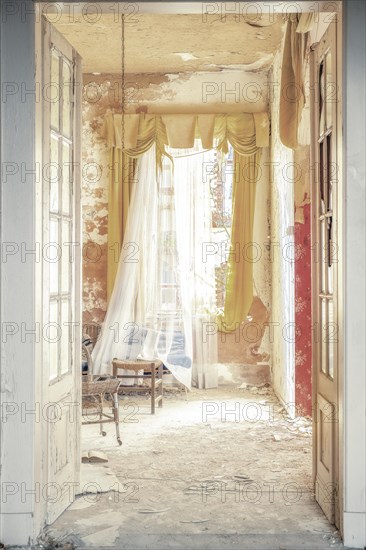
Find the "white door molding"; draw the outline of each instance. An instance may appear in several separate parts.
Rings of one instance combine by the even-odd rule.
[[[30,0],[24,2],[2,3],[0,20],[1,52],[1,228],[2,247],[1,268],[1,382],[0,392],[1,408],[0,436],[1,440],[0,517],[0,541],[7,544],[25,544],[36,535],[36,531],[40,526],[35,519],[36,510],[35,493],[41,486],[37,477],[35,463],[38,451],[36,443],[39,439],[40,419],[39,399],[36,393],[36,349],[41,336],[36,324],[36,271],[39,254],[37,250],[35,223],[36,184],[37,174],[35,163],[35,115],[36,111],[35,76],[35,4]]]
[[[344,439],[344,507],[343,532],[345,545],[363,549],[366,545],[366,407],[365,390],[366,386],[365,367],[366,362],[365,345],[365,274],[366,270],[365,255],[365,139],[365,98],[366,94],[365,79],[365,48],[366,3],[355,0],[347,0],[343,5],[344,14],[343,27],[343,155],[344,205],[343,266],[344,288],[344,393],[343,397],[344,403],[343,435]]]

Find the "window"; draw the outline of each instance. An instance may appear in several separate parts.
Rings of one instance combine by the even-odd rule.
[[[72,105],[71,101],[72,79],[72,69],[65,57],[54,48],[51,55],[51,70],[52,98],[49,103],[50,107],[50,163],[48,177],[45,177],[44,185],[48,187],[45,191],[45,197],[49,197],[48,205],[49,219],[49,233],[48,256],[50,284],[49,293],[49,330],[47,335],[50,347],[50,366],[49,377],[50,381],[58,379],[71,370],[72,362],[72,340],[71,336],[72,308],[72,263],[71,259],[73,234],[72,221],[72,199],[73,195],[72,184]]]
[[[233,149],[230,145],[228,154],[225,154],[220,151],[214,151],[212,169],[208,174],[211,196],[212,225],[213,231],[213,239],[216,244],[215,275],[217,308],[221,309],[224,307],[227,269],[228,265],[227,260],[230,247],[230,242],[232,219],[232,206],[233,178],[234,165],[233,158]]]

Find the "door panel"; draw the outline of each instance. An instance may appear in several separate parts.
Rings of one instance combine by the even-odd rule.
[[[70,45],[49,22],[43,19],[43,168],[42,172],[43,178],[43,321],[44,331],[43,354],[43,405],[46,415],[44,442],[46,447],[47,479],[45,494],[46,504],[46,524],[52,523],[73,500],[79,482],[80,460],[80,326],[81,297],[80,286],[81,277],[80,246],[80,200],[79,173],[80,131],[79,127],[80,97],[77,88],[80,88],[80,58]]]
[[[339,183],[339,172],[337,162],[337,156],[340,128],[337,124],[338,106],[336,32],[336,24],[333,20],[319,43],[313,48],[311,60],[311,99],[312,143],[312,282],[314,339],[313,346],[313,380],[315,409],[313,422],[314,468],[314,478],[316,499],[331,523],[339,524],[338,489],[339,478],[338,469],[338,439],[339,435],[338,400],[338,343],[337,302],[338,294],[337,195]]]

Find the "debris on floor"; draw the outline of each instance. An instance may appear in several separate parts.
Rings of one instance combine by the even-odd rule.
[[[77,536],[81,546],[98,546],[98,541],[115,539],[115,546],[143,531],[149,537],[171,532],[178,536],[201,533],[220,535],[254,533],[279,535],[283,533],[317,537],[321,534],[332,537],[333,530],[322,513],[314,498],[312,481],[311,422],[309,418],[291,418],[268,385],[252,386],[242,384],[238,389],[232,386],[211,390],[192,390],[186,399],[184,393],[171,388],[166,394],[172,395],[154,415],[150,415],[150,401],[141,395],[125,396],[136,404],[134,416],[131,420],[121,406],[121,432],[124,443],[122,447],[116,447],[113,426],[109,429],[106,437],[99,437],[98,426],[82,426],[82,449],[98,449],[108,454],[108,466],[84,464],[85,469],[97,467],[111,472],[122,487],[121,492],[99,493],[92,504],[82,507],[83,497],[79,497],[52,526],[54,538],[71,530]],[[104,479],[113,479],[104,473]]]
[[[90,494],[106,493],[111,491],[115,491],[119,493],[123,493],[127,490],[120,482],[113,471],[109,467],[90,463],[82,463],[80,473],[80,485],[76,495],[80,495],[84,496]]]
[[[164,509],[157,510],[155,509],[144,509],[138,510],[138,513],[143,514],[159,514],[167,511],[171,509],[170,508],[166,508]]]

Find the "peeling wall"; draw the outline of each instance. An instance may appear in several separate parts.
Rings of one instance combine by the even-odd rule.
[[[295,352],[295,400],[299,414],[312,415],[312,349],[311,274],[311,219],[310,196],[310,173],[311,168],[310,149],[310,88],[309,84],[310,72],[310,64],[308,59],[304,68],[306,101],[302,114],[298,135],[300,145],[294,153],[294,161],[297,173],[294,184],[295,216],[295,314],[296,331]]]
[[[295,354],[295,400],[299,414],[307,415],[311,415],[312,409],[312,331],[311,326],[312,322],[311,317],[311,237],[310,233],[311,221],[310,205],[308,203],[303,210],[303,223],[295,222],[295,242],[296,250],[295,273],[295,315],[296,331]]]
[[[271,164],[270,178],[271,194],[271,247],[272,293],[271,330],[270,336],[272,343],[272,381],[274,390],[281,401],[285,403],[293,403],[295,399],[294,389],[295,379],[295,357],[294,334],[295,311],[294,298],[294,264],[293,260],[294,244],[294,196],[293,173],[293,152],[281,143],[279,135],[279,121],[278,117],[280,94],[279,86],[281,70],[281,56],[277,54],[270,76],[271,86]]]
[[[233,68],[232,70],[225,70],[214,72],[190,72],[170,74],[157,73],[125,74],[125,83],[126,112],[146,111],[153,113],[205,112],[210,113],[235,112],[261,112],[267,110],[268,96],[267,72],[260,73],[255,70],[246,72],[242,70]],[[85,103],[116,108],[121,106],[121,76],[113,74],[105,74],[99,75],[85,74],[84,79],[83,97]]]
[[[253,264],[254,293],[260,299],[262,306],[266,314],[262,330],[262,340],[257,351],[259,361],[263,361],[270,364],[272,353],[270,338],[270,332],[268,326],[272,304],[272,282],[270,248],[271,216],[270,166],[269,162],[270,158],[269,149],[263,150],[261,162],[261,176],[258,181],[256,192],[255,212],[253,234],[253,240],[256,245],[260,255],[259,259]]]
[[[100,136],[100,130],[102,126],[105,112],[110,105],[110,101],[107,91],[109,86],[101,87],[102,93],[98,101],[90,101],[84,93],[82,111],[83,122],[82,129],[82,159],[83,165],[82,198],[83,244],[83,322],[95,321],[99,323],[103,321],[107,306],[106,282],[107,278],[107,243],[108,221],[108,196],[109,154],[105,142]]]
[[[271,234],[273,255],[272,264],[272,315],[271,320],[273,324],[272,369],[273,386],[277,394],[284,403],[296,403],[297,413],[311,415],[312,401],[311,376],[312,357],[311,326],[311,249],[310,190],[310,112],[309,81],[309,63],[305,65],[306,96],[306,104],[303,110],[298,133],[299,147],[294,151],[284,147],[280,141],[278,123],[279,101],[279,87],[281,60],[278,54],[275,60],[271,77],[273,94],[271,101],[272,120],[271,151],[273,181],[271,187]]]

